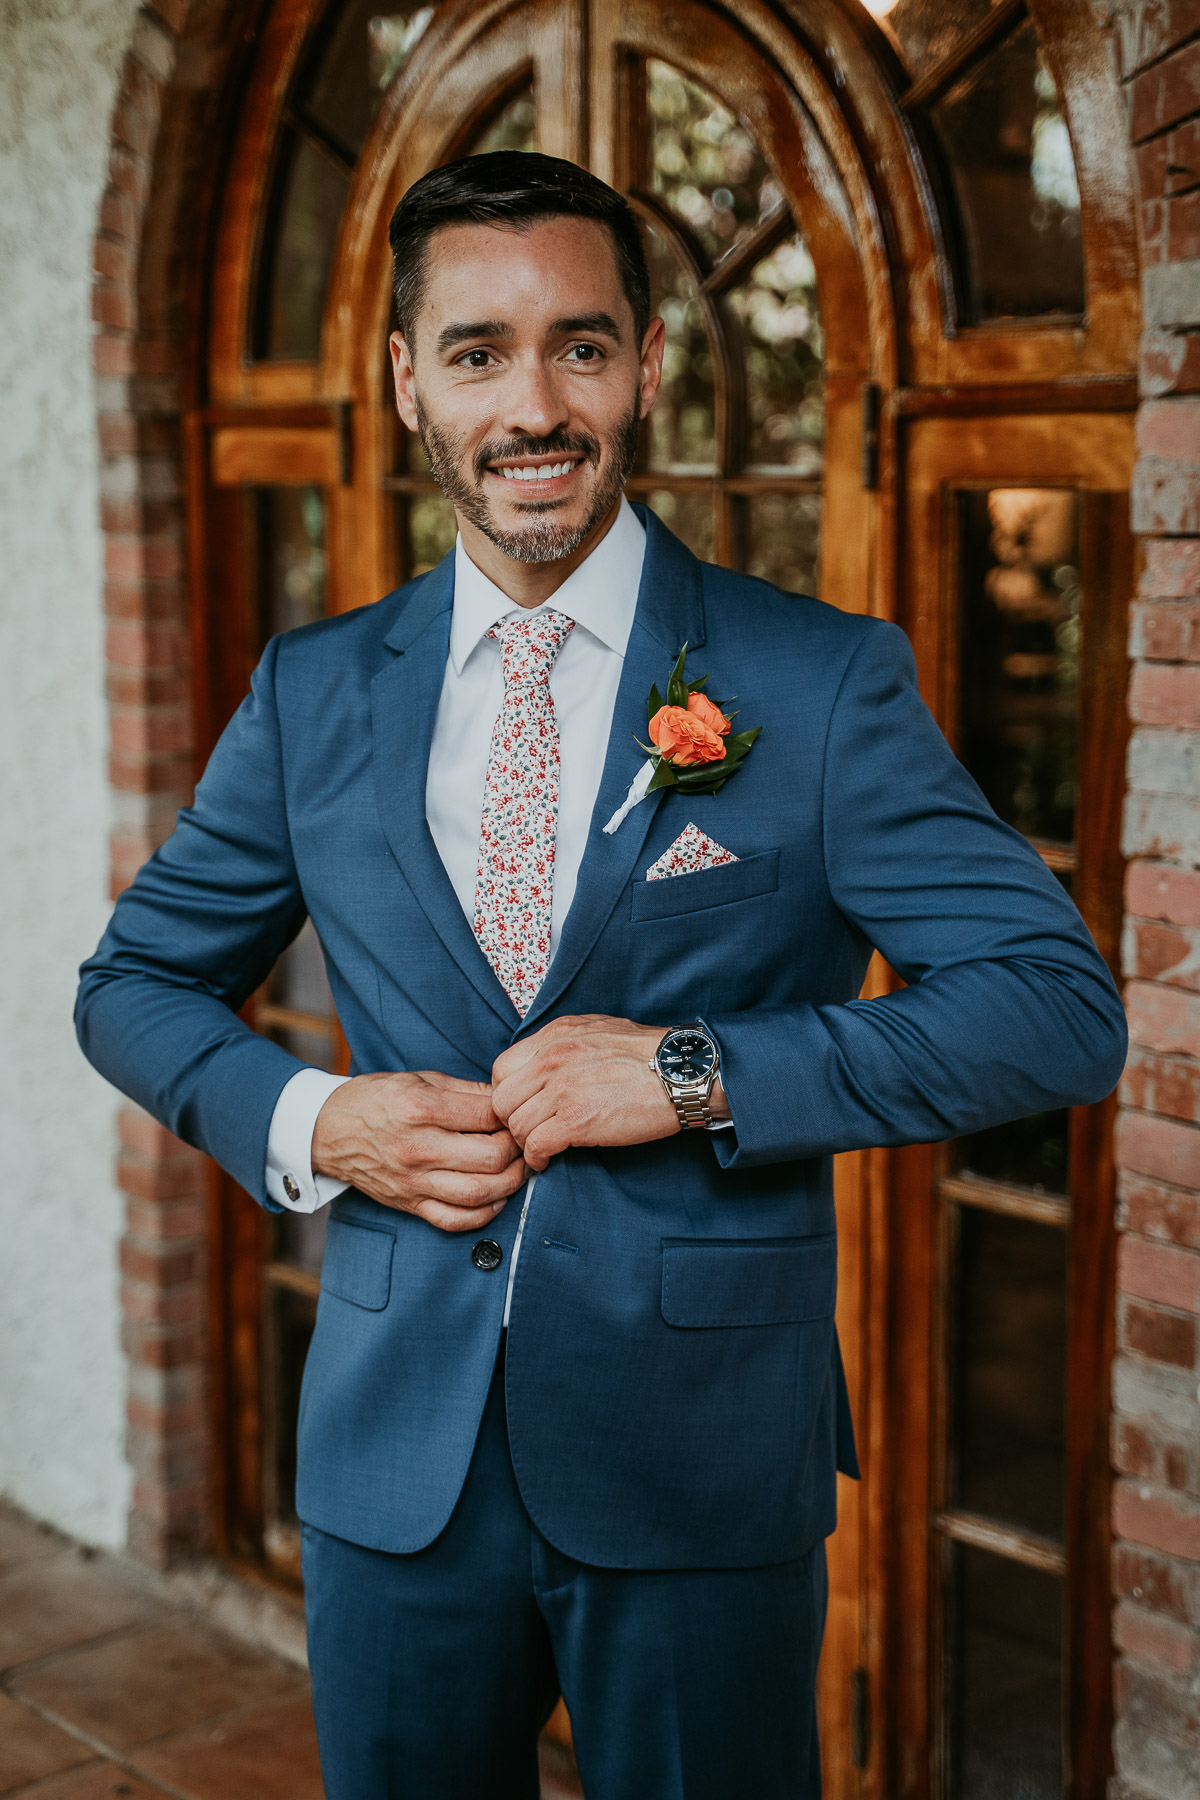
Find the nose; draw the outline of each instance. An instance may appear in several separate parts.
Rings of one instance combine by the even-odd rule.
[[[565,395],[553,374],[539,356],[515,363],[506,386],[500,420],[502,430],[518,436],[543,437],[566,425],[570,414]]]

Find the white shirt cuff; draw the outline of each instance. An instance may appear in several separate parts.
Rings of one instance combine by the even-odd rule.
[[[296,1213],[313,1213],[351,1185],[312,1171],[311,1161],[312,1139],[317,1117],[328,1097],[350,1077],[334,1075],[310,1066],[297,1072],[283,1088],[273,1113],[269,1130],[266,1166],[266,1186],[269,1197]]]

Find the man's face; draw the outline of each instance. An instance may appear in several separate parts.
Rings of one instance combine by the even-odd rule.
[[[453,505],[466,535],[473,526],[516,562],[552,562],[573,554],[613,512],[634,458],[639,420],[652,404],[661,372],[663,327],[656,319],[639,345],[608,232],[594,221],[556,216],[519,231],[491,226],[455,225],[437,231],[428,247],[424,290],[410,345],[396,332],[391,341],[398,411],[406,426],[419,432],[436,478]]]

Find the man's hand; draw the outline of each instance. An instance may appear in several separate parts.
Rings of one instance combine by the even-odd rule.
[[[528,1169],[541,1172],[552,1156],[572,1146],[613,1146],[644,1143],[670,1136],[682,1128],[658,1076],[647,1065],[668,1029],[597,1015],[558,1018],[503,1053],[493,1065],[492,1107],[523,1151]],[[711,1102],[714,1117],[729,1116],[720,1085],[714,1086]]]
[[[312,1170],[346,1182],[384,1205],[410,1212],[445,1231],[464,1232],[487,1226],[528,1176],[517,1144],[494,1112],[489,1086],[434,1072],[362,1075],[336,1089],[319,1112],[312,1139]]]

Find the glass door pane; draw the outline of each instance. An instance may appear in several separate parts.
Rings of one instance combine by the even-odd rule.
[[[1069,1112],[1057,1111],[972,1135],[947,1148],[938,1194],[942,1220],[942,1387],[947,1399],[940,1455],[942,1504],[933,1524],[942,1540],[943,1739],[949,1764],[946,1792],[957,1800],[989,1796],[1047,1800],[1063,1792],[1064,1613],[1070,1212]],[[1079,496],[1069,489],[997,487],[958,491],[958,752],[997,812],[1035,845],[1061,881],[1070,886],[1075,869],[1079,658],[1082,615]]]

